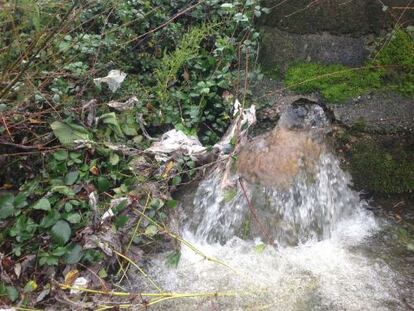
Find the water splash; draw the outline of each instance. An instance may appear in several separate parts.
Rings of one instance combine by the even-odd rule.
[[[235,295],[174,301],[155,306],[155,310],[327,310],[406,310],[407,306],[401,292],[409,296],[413,294],[406,286],[410,282],[379,257],[385,246],[376,244],[373,237],[381,229],[373,215],[365,208],[367,204],[350,188],[350,178],[340,167],[339,162],[320,141],[312,140],[320,145],[312,155],[306,152],[311,136],[302,129],[317,128],[326,121],[317,110],[294,108],[281,124],[285,124],[257,143],[249,152],[268,152],[276,149],[279,157],[274,157],[275,166],[274,170],[263,169],[262,176],[249,174],[249,169],[238,171],[243,173],[246,195],[236,182],[232,188],[223,188],[223,170],[218,168],[209,174],[198,186],[191,204],[182,205],[180,212],[184,214],[182,236],[203,254],[220,259],[233,269],[209,261],[183,245],[181,251],[181,259],[176,269],[165,266],[165,254],[161,254],[151,262],[149,274],[167,291],[178,292],[230,292]],[[295,138],[294,143],[301,145],[283,149],[288,144],[273,140],[281,138],[277,134],[287,129]],[[265,180],[270,176],[278,178],[273,171],[287,172],[291,178],[287,184]],[[284,170],[288,162],[276,161],[283,155],[294,157],[295,169]],[[261,242],[266,240],[258,223],[263,224],[265,231],[277,242],[267,246]],[[259,222],[252,220],[251,207],[255,209]],[[138,290],[145,288],[145,281],[141,281]],[[251,156],[260,163],[261,157]],[[245,195],[252,201],[247,202]],[[315,158],[309,162],[309,156]],[[398,278],[402,283],[396,284]]]
[[[312,240],[320,240],[329,238],[340,220],[349,217],[367,203],[360,201],[358,194],[349,188],[349,177],[341,169],[338,161],[332,154],[323,153],[318,161],[315,174],[309,175],[303,172],[297,176],[289,189],[262,186],[256,184],[246,183],[247,194],[262,224],[278,245],[295,245]],[[195,196],[193,206],[184,210],[192,209],[188,225],[188,229],[193,231],[198,239],[210,242],[219,242],[223,243],[235,236],[253,238],[257,236],[266,239],[259,225],[251,216],[247,200],[243,195],[240,188],[228,190],[222,189],[220,183],[221,173],[217,170],[200,183]],[[235,191],[234,197],[229,200],[229,191]],[[245,233],[245,225],[249,221],[249,232]]]

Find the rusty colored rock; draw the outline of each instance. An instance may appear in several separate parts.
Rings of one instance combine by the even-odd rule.
[[[291,130],[283,128],[277,128],[265,135],[259,136],[242,148],[238,156],[237,165],[237,172],[248,181],[252,183],[257,183],[266,186],[275,186],[284,188],[288,188],[302,169],[309,174],[313,174],[321,153],[323,146],[314,141],[305,131]]]

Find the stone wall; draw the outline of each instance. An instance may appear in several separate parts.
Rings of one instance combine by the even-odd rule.
[[[316,62],[327,64],[341,64],[354,67],[361,66],[366,60],[374,46],[375,37],[384,34],[395,26],[397,19],[400,26],[414,25],[414,10],[410,9],[404,11],[399,8],[405,8],[410,0],[268,0],[262,5],[271,9],[269,14],[265,15],[259,19],[258,23],[262,33],[262,43],[260,51],[260,62],[265,70],[272,70],[276,67],[283,73],[290,63],[299,61]],[[384,11],[382,3],[388,8]]]
[[[265,0],[263,6],[271,8],[271,12],[260,20],[261,25],[276,28],[292,33],[303,34],[326,32],[338,35],[346,34],[357,37],[371,33],[378,34],[382,31],[393,27],[403,12],[403,8],[409,4],[411,0]],[[399,23],[403,25],[412,24],[414,17],[414,10],[406,10]],[[383,3],[387,9],[384,11]]]

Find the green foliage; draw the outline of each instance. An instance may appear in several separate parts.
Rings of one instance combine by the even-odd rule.
[[[193,27],[186,33],[184,35],[173,52],[169,53],[165,53],[158,67],[155,71],[155,79],[157,83],[156,89],[158,97],[162,107],[165,107],[169,105],[169,98],[170,94],[168,90],[170,86],[170,84],[176,82],[178,73],[182,66],[190,60],[198,55],[201,43],[201,41],[207,37],[211,25],[203,25],[199,27]]]
[[[337,103],[381,87],[381,70],[365,69],[357,70],[340,65],[322,65],[315,63],[300,63],[289,68],[286,74],[285,82],[288,87],[300,92],[307,93],[319,91],[324,98],[331,102]]]
[[[413,33],[408,30],[404,31],[400,29],[395,29],[389,36],[388,40],[385,44],[384,48],[379,52],[375,60],[371,61],[374,65],[387,66],[384,76],[385,82],[390,89],[397,91],[408,96],[414,96],[414,42]]]
[[[19,297],[19,293],[15,287],[11,286],[7,286],[5,283],[1,282],[0,283],[0,296],[6,296],[11,302],[15,302],[18,298]]]
[[[350,169],[356,185],[370,191],[381,193],[395,193],[414,192],[414,154],[402,151],[389,152],[386,148],[379,146],[373,142],[360,142],[351,150],[350,163]]]
[[[156,2],[147,0],[78,2],[71,1],[43,2],[31,0],[19,0],[2,5],[0,12],[0,72],[0,94],[6,85],[13,84],[0,100],[0,111],[12,133],[2,124],[0,128],[1,139],[24,145],[45,146],[45,151],[36,156],[36,165],[32,165],[31,158],[19,157],[16,162],[33,168],[23,185],[13,185],[13,192],[0,195],[0,219],[3,230],[0,235],[0,245],[6,256],[17,262],[31,254],[36,254],[36,274],[41,279],[46,267],[80,263],[87,264],[102,260],[103,256],[99,250],[84,249],[79,233],[86,229],[95,230],[96,221],[109,207],[109,198],[125,196],[132,198],[144,207],[146,203],[137,189],[142,182],[157,182],[160,194],[193,178],[196,164],[189,156],[174,163],[171,174],[153,176],[157,168],[145,159],[138,161],[138,168],[131,165],[137,159],[113,150],[113,144],[144,150],[152,141],[146,140],[139,124],[143,124],[152,135],[158,135],[166,129],[175,127],[200,138],[206,144],[214,144],[229,125],[232,104],[222,97],[225,92],[232,93],[239,63],[246,58],[255,59],[259,34],[253,28],[253,18],[265,12],[256,1],[247,0],[228,2],[221,0],[206,0],[170,23],[164,23],[189,5],[187,0],[168,1],[160,0]],[[163,235],[154,224],[142,220],[137,236],[128,232],[128,237],[136,246],[151,245]],[[166,210],[176,207],[176,201],[152,198],[145,212],[147,216],[160,222],[167,220]],[[97,87],[92,79],[106,76],[111,69],[118,69],[128,74],[119,89],[113,93],[106,87]],[[126,201],[113,208],[112,230],[122,231],[131,220]],[[120,111],[105,104],[112,101],[123,102],[133,96],[137,99],[130,108]],[[0,285],[0,294],[6,293],[11,300],[17,300],[19,292],[8,284]],[[96,207],[89,197],[92,192],[99,199]],[[179,258],[179,252],[171,257],[172,264],[177,265]]]
[[[340,65],[323,65],[315,63],[301,63],[290,66],[285,77],[285,82],[286,86],[300,92],[306,93],[319,91],[324,98],[329,101],[335,103],[342,102],[350,98],[355,97],[376,89],[387,89],[396,91],[408,96],[414,96],[414,41],[411,33],[398,29],[389,34],[392,36],[380,45],[380,49],[377,53],[376,57],[369,61],[364,68],[351,68]]]
[[[62,145],[66,145],[68,146],[73,145],[76,140],[90,140],[89,134],[85,128],[79,125],[72,123],[66,123],[59,121],[54,121],[51,125],[54,134],[59,140]]]

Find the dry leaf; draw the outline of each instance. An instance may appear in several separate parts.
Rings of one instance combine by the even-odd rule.
[[[89,171],[94,175],[97,176],[99,175],[99,170],[96,166],[92,166]]]
[[[64,284],[68,286],[71,286],[75,281],[79,275],[79,271],[77,270],[70,270],[65,276],[65,280]]]
[[[167,178],[168,177],[170,172],[174,167],[174,161],[169,161],[166,166],[162,176],[163,178]]]

